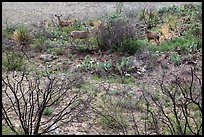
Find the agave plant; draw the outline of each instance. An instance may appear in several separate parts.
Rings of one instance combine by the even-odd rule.
[[[31,38],[31,36],[29,32],[26,27],[22,26],[23,27],[20,27],[13,32],[13,34],[12,39],[17,43],[22,45],[27,44],[30,42]]]

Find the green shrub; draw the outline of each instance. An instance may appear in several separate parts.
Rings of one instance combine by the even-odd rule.
[[[43,113],[45,116],[48,116],[52,115],[53,111],[53,109],[49,107],[45,108],[45,109]]]
[[[123,53],[127,53],[131,55],[137,52],[137,51],[141,51],[146,45],[146,44],[145,42],[141,40],[137,40],[133,38],[128,38],[130,39],[126,39],[122,42],[122,46],[117,50],[123,52]]]
[[[33,41],[31,45],[32,48],[37,52],[43,52],[47,50],[47,47],[45,42],[46,40],[46,38],[42,37],[41,38],[35,39]]]
[[[80,52],[85,52],[87,50],[86,46],[79,44],[81,45],[77,46],[77,50]]]
[[[150,49],[151,50],[155,52],[156,51],[165,52],[169,51],[173,51],[178,48],[184,53],[189,52],[189,48],[191,47],[195,47],[196,44],[198,46],[196,46],[198,49],[202,47],[202,41],[200,39],[193,37],[177,37],[179,38],[175,38],[172,40],[167,42],[163,42],[158,46],[151,46]]]
[[[96,37],[90,37],[89,40],[89,47],[91,47],[91,49],[98,48],[98,44],[97,39]]]
[[[171,15],[180,14],[181,9],[182,8],[176,5],[173,5],[168,7],[164,7],[160,9],[159,9],[158,13],[161,15],[166,16],[164,15],[170,14]]]
[[[26,63],[25,58],[21,55],[18,54],[14,52],[7,54],[3,56],[2,61],[2,66],[4,67],[9,71],[15,71],[13,70],[17,71],[21,71],[25,70],[25,67],[24,67]]]
[[[115,115],[104,115],[106,116],[101,116],[100,118],[100,122],[102,126],[102,127],[107,128],[119,130],[123,129],[122,128],[122,126],[126,128],[128,127],[128,124],[126,120],[125,121],[125,117],[122,117],[118,118],[113,116]]]
[[[3,38],[11,38],[13,33],[17,28],[15,25],[8,25],[8,23],[6,20],[4,23],[5,24],[4,28],[2,23],[2,34]]]
[[[123,6],[123,2],[117,2],[116,5],[116,14],[121,14]]]
[[[124,77],[126,78],[122,78],[122,82],[120,83],[125,84],[134,84],[136,81],[134,77]]]
[[[173,54],[170,58],[170,59],[175,65],[179,65],[181,63],[181,59],[179,55],[177,54]]]
[[[54,54],[55,55],[60,56],[58,55],[63,55],[64,51],[64,48],[54,48],[50,49],[50,52]]]
[[[198,23],[193,23],[190,27],[186,33],[187,37],[196,37],[202,39],[202,24]]]

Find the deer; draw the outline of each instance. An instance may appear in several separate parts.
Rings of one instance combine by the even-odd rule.
[[[58,24],[61,29],[64,27],[70,26],[74,23],[73,22],[72,20],[62,20],[59,18],[63,16],[61,15],[56,15],[54,16],[58,18]]]
[[[86,26],[86,31],[76,31],[76,30],[71,32],[70,34],[71,42],[74,40],[79,39],[83,39],[87,40],[87,39],[89,36],[90,32],[89,27]]]
[[[148,40],[149,43],[151,41],[149,40],[154,40],[157,44],[158,46],[160,43],[160,35],[162,35],[158,32],[155,32],[147,30],[147,28],[145,25],[145,31],[146,37]]]

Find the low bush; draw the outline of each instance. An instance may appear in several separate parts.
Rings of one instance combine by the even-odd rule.
[[[46,41],[45,43],[46,39],[47,38],[42,37],[41,38],[35,39],[33,41],[31,45],[32,48],[37,52],[43,52],[47,50]]]
[[[2,65],[6,70],[11,71],[21,71],[25,70],[25,64],[26,62],[24,56],[18,54],[14,52],[10,53],[5,53],[5,55],[3,55],[2,61]]]
[[[170,61],[172,61],[175,65],[179,65],[181,62],[180,56],[178,54],[174,54],[170,57]]]
[[[128,127],[128,124],[126,120],[125,122],[125,117],[122,118],[122,117],[119,118],[113,116],[115,115],[103,115],[105,116],[100,116],[100,122],[103,128],[108,128],[118,130],[116,129],[121,130],[125,127],[126,128]],[[123,125],[124,127],[122,127]]]
[[[54,54],[55,55],[60,56],[58,55],[63,55],[64,53],[64,48],[61,47],[57,48],[58,47],[50,49],[50,52]]]
[[[172,40],[167,42],[163,42],[158,46],[151,46],[150,49],[151,50],[155,52],[156,51],[165,52],[169,51],[173,51],[179,48],[181,51],[181,52],[185,54],[189,52],[189,48],[193,47],[197,47],[197,49],[201,48],[202,46],[201,47],[202,43],[202,40],[199,39],[194,37],[177,37],[179,38],[175,38]]]
[[[142,50],[146,45],[145,41],[139,40],[132,38],[128,38],[130,39],[126,39],[121,43],[124,45],[120,46],[122,47],[117,50],[124,53],[127,53],[131,55],[137,52],[138,51]]]
[[[140,33],[136,34],[136,28],[134,28],[132,24],[126,19],[124,19],[118,15],[116,17],[116,15],[109,19],[108,17],[108,20],[100,26],[98,35],[95,37],[97,37],[98,45],[99,49],[104,50],[108,50],[113,52],[115,51],[119,51],[125,53],[130,53],[132,54],[141,47],[140,46],[141,43],[136,40],[140,37]],[[141,32],[140,31],[139,28],[137,31]],[[104,25],[105,24],[107,25]]]
[[[3,38],[11,38],[13,33],[17,28],[15,25],[8,25],[7,20],[4,24],[6,25],[4,27],[2,23],[2,34]]]

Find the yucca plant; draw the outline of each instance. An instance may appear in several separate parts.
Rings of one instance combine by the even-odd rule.
[[[12,38],[15,42],[19,44],[24,45],[29,43],[31,39],[31,36],[28,30],[25,26],[22,26],[20,27],[13,32],[13,34]]]
[[[145,7],[140,14],[139,20],[140,19],[144,24],[148,25],[149,29],[153,28],[154,26],[155,28],[158,23],[159,25],[160,20],[159,16],[156,14],[158,14],[156,10],[155,9],[151,9],[147,10],[146,7]]]

